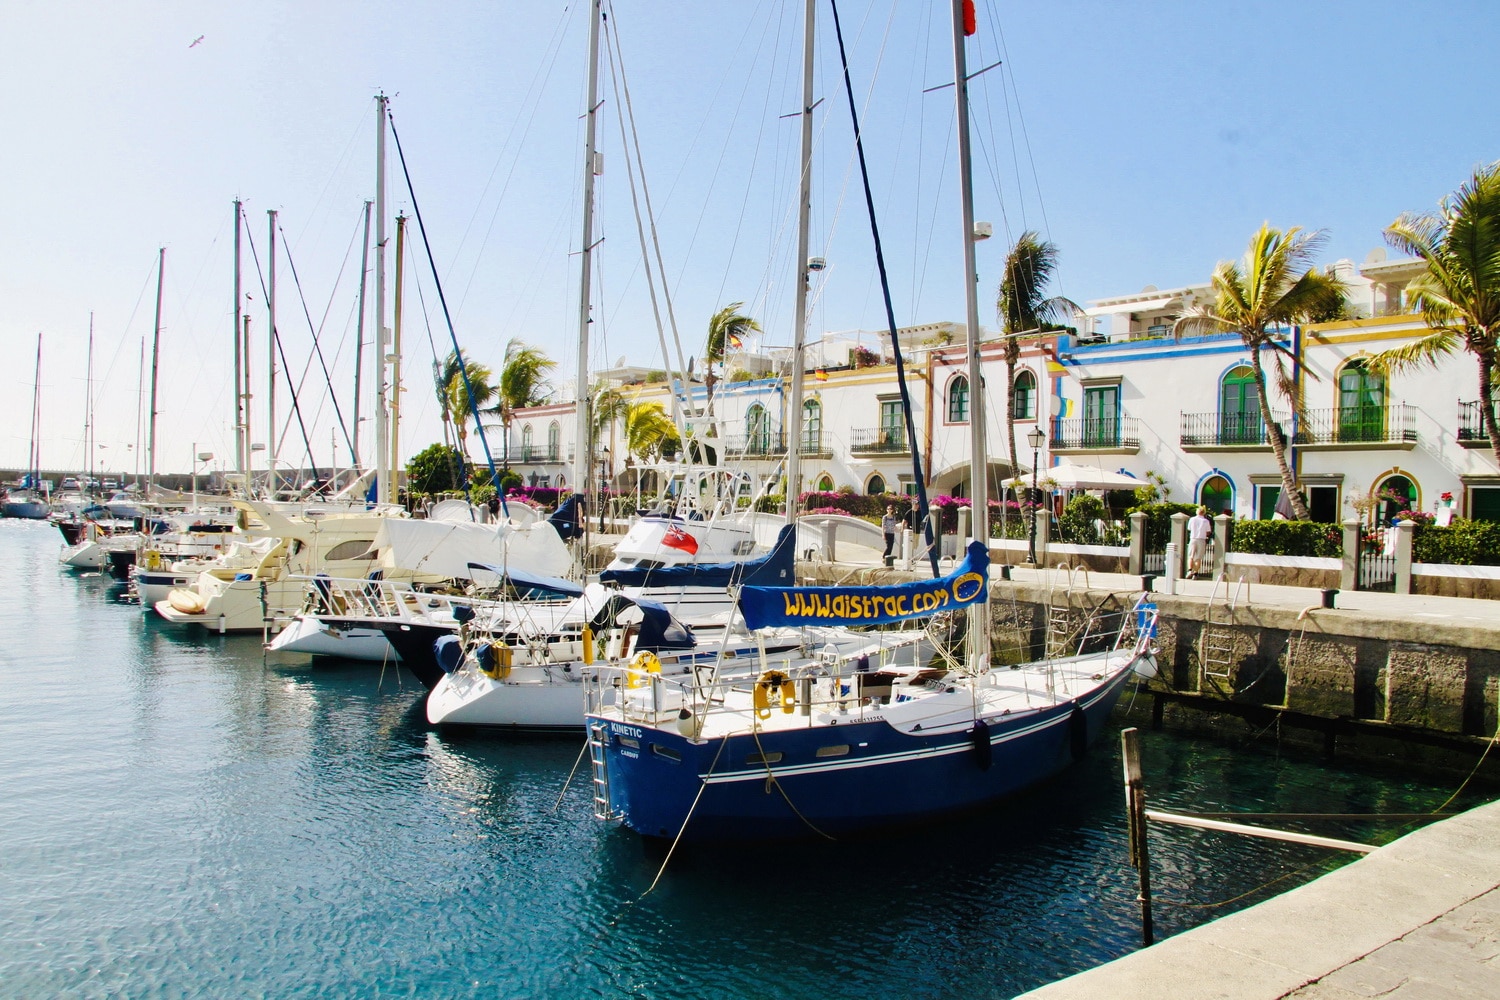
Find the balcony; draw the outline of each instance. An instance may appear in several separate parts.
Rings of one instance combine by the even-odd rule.
[[[563,461],[561,457],[560,448],[537,445],[523,445],[519,450],[517,460],[523,464],[559,464]],[[572,460],[571,449],[568,461]]]
[[[1481,405],[1479,401],[1459,402],[1457,442],[1463,448],[1490,448],[1490,442],[1483,424]]]
[[[1054,421],[1050,449],[1054,453],[1073,453],[1096,452],[1135,454],[1140,448],[1139,420],[1135,418],[1121,417],[1068,419]]]
[[[727,435],[723,440],[728,457],[733,458],[743,457],[748,459],[777,458],[784,456],[787,451],[784,431],[774,431],[765,430],[748,435]]]
[[[798,453],[802,457],[827,459],[832,457],[831,447],[827,435],[820,430],[802,429]]]
[[[897,426],[852,429],[850,440],[850,454],[899,454],[909,452],[904,426]]]
[[[1295,442],[1300,447],[1318,450],[1374,450],[1394,448],[1410,450],[1415,447],[1417,436],[1415,424],[1416,409],[1406,403],[1384,406],[1337,407],[1307,411],[1298,422]]]
[[[1270,447],[1267,430],[1258,411],[1238,412],[1181,413],[1180,444],[1187,451],[1226,450],[1258,450]],[[1290,424],[1284,414],[1274,414],[1277,424],[1284,428]]]

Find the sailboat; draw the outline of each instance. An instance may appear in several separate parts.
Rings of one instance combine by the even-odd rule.
[[[1073,652],[1010,668],[992,667],[989,647],[987,509],[982,400],[975,400],[971,462],[976,525],[963,562],[945,577],[884,587],[744,587],[738,602],[747,625],[890,623],[963,607],[970,620],[964,657],[906,664],[840,660],[794,666],[767,656],[750,675],[715,672],[706,679],[643,677],[636,670],[594,673],[585,685],[596,815],[654,838],[699,841],[757,841],[844,836],[917,823],[983,807],[1052,776],[1080,757],[1102,729],[1130,676],[1154,674],[1155,607],[1145,603],[1087,620]],[[964,229],[970,379],[980,385],[963,20],[963,0],[954,0],[954,57]],[[804,115],[814,106],[810,71],[804,76]],[[808,0],[806,29],[810,59],[814,4]]]
[[[4,502],[3,511],[5,517],[40,520],[47,518],[50,510],[46,487],[40,478],[39,442],[38,437],[42,336],[39,332],[37,346],[28,469],[19,489],[11,491]]]

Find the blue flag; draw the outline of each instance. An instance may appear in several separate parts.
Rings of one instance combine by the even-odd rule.
[[[871,625],[924,617],[986,601],[989,554],[983,542],[971,542],[964,561],[948,576],[908,583],[863,587],[742,587],[738,604],[748,627],[824,625],[833,626]]]

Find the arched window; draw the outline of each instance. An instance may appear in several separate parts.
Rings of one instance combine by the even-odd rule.
[[[528,423],[523,425],[521,435],[521,460],[524,462],[529,462],[533,460],[533,427]]]
[[[1036,377],[1029,369],[1022,369],[1016,373],[1012,403],[1012,410],[1015,420],[1030,420],[1036,418]]]
[[[1264,432],[1259,404],[1259,390],[1252,370],[1249,366],[1241,365],[1226,373],[1221,383],[1218,444],[1258,444],[1264,440]]]
[[[1208,509],[1210,518],[1223,513],[1232,513],[1233,497],[1233,486],[1224,475],[1214,474],[1205,479],[1200,487],[1198,502]]]
[[[877,495],[887,492],[886,484],[882,476],[878,473],[872,475],[867,482],[866,491],[868,495]]]
[[[548,428],[547,461],[556,462],[560,460],[560,424],[556,421],[552,421]]]
[[[824,474],[816,480],[815,486],[815,490],[819,492],[832,492],[834,488],[834,484],[832,478],[828,474]]]
[[[803,403],[803,421],[802,438],[800,444],[801,451],[805,453],[816,453],[822,451],[822,410],[820,401],[809,399]]]
[[[967,423],[969,418],[969,383],[967,377],[959,375],[950,381],[948,391],[948,408],[947,419],[949,423]]]
[[[1338,401],[1339,440],[1349,442],[1378,442],[1385,439],[1385,378],[1369,370],[1365,359],[1355,359],[1345,366],[1339,376]]]
[[[769,415],[764,407],[757,403],[749,407],[746,414],[746,422],[747,434],[745,452],[751,455],[765,455],[771,452]]]

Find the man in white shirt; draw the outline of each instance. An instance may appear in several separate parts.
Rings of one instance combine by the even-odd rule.
[[[1203,569],[1203,562],[1206,555],[1213,527],[1212,522],[1207,516],[1206,507],[1199,505],[1196,515],[1189,520],[1187,526],[1189,539],[1188,578],[1193,580]]]

